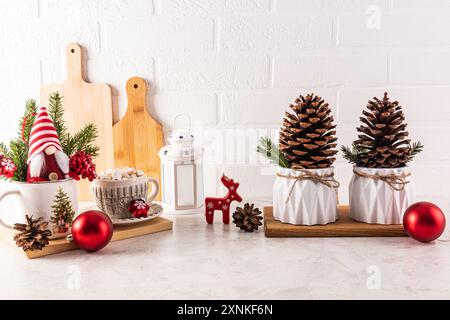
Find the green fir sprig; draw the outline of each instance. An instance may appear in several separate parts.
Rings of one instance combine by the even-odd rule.
[[[266,137],[261,137],[260,139],[260,143],[257,148],[257,152],[264,156],[266,158],[272,163],[278,164],[280,166],[284,168],[290,168],[291,166],[290,162],[286,159],[282,153],[280,153],[279,149],[273,142],[270,138]]]
[[[345,159],[351,163],[358,164],[361,162],[360,159],[361,155],[365,155],[369,150],[360,148],[354,143],[353,143],[351,148],[350,148],[346,146],[341,146],[341,151],[343,154],[344,159]]]
[[[351,148],[345,146],[341,146],[341,151],[343,156],[349,163],[353,163],[357,166],[363,166],[363,163],[360,157],[364,155],[369,151],[368,149],[360,148],[354,143],[353,143]],[[418,154],[423,151],[424,145],[419,141],[409,144],[409,160],[411,160]]]
[[[49,116],[52,120],[56,130],[62,146],[66,144],[66,141],[68,137],[68,131],[65,123],[64,116],[64,110],[62,102],[63,97],[57,92],[53,92],[55,93],[50,94],[49,99],[47,111],[48,111]]]

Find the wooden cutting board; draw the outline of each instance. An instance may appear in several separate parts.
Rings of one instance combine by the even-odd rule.
[[[136,224],[114,226],[113,236],[111,241],[117,241],[136,237],[159,232],[164,231],[171,230],[173,225],[172,221],[158,216],[157,218]],[[16,246],[13,240],[14,230],[1,229],[1,233],[3,240],[11,245],[21,253],[25,254],[28,259],[33,259],[64,252],[74,250],[79,248],[74,242],[66,240],[66,238],[51,240],[49,244],[41,250],[23,252],[23,250]]]
[[[51,84],[45,85],[41,88],[40,97],[41,105],[45,106],[48,102],[49,95],[54,92],[59,92],[63,97],[63,104],[65,112],[64,116],[68,129],[72,134],[84,127],[87,123],[91,123],[95,124],[98,130],[98,137],[94,143],[100,148],[99,157],[95,159],[97,172],[113,167],[114,163],[112,123],[112,97],[110,87],[106,84],[99,84],[87,83],[82,76],[82,63],[83,61],[81,47],[75,43],[70,43],[66,49],[67,79],[63,84]],[[91,200],[90,184],[87,180],[78,182],[80,200]]]
[[[161,124],[154,120],[149,113],[147,108],[146,101],[147,86],[144,79],[138,77],[134,77],[127,80],[126,88],[128,99],[128,106],[125,116],[113,126],[114,152],[115,167],[131,166],[144,171],[147,175],[156,179],[161,185],[161,169],[160,160],[158,153],[163,146],[163,132]],[[158,193],[157,200],[161,200],[161,195]]]
[[[407,236],[403,228],[403,225],[391,225],[369,224],[355,221],[348,216],[348,206],[339,206],[339,219],[337,222],[325,225],[307,226],[302,226],[283,223],[273,218],[273,207],[264,207],[264,228],[266,237],[400,237]]]

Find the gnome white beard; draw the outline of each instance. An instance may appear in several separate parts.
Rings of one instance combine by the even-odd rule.
[[[29,166],[30,176],[33,177],[39,177],[42,171],[44,164],[44,156],[42,151],[34,156],[33,157],[30,161]]]
[[[66,175],[69,173],[69,157],[62,151],[57,150],[54,155],[57,163],[62,172]]]
[[[35,155],[30,161],[29,165],[30,175],[32,177],[39,177],[41,173],[44,169],[45,163],[45,157],[42,151],[40,153]],[[54,154],[56,162],[57,162],[58,166],[66,176],[69,172],[69,159],[67,155],[62,151],[57,150]]]

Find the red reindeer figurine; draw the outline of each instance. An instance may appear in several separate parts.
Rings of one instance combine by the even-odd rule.
[[[214,212],[217,210],[222,211],[223,216],[222,217],[224,224],[229,224],[230,218],[230,205],[232,201],[236,201],[241,202],[242,200],[241,196],[237,192],[238,186],[239,188],[239,183],[223,175],[221,179],[222,183],[229,190],[226,196],[222,198],[217,198],[207,197],[205,200],[205,207],[206,211],[205,215],[206,217],[206,221],[210,224],[212,224],[214,219]]]

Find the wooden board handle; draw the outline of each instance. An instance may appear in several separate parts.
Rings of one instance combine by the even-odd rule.
[[[83,80],[82,75],[82,53],[81,48],[78,44],[74,43],[70,43],[66,48],[66,54],[67,76],[67,80]]]
[[[146,101],[147,85],[145,79],[138,77],[131,77],[127,82],[126,87],[128,99],[128,111],[133,112],[148,112],[146,109]]]

